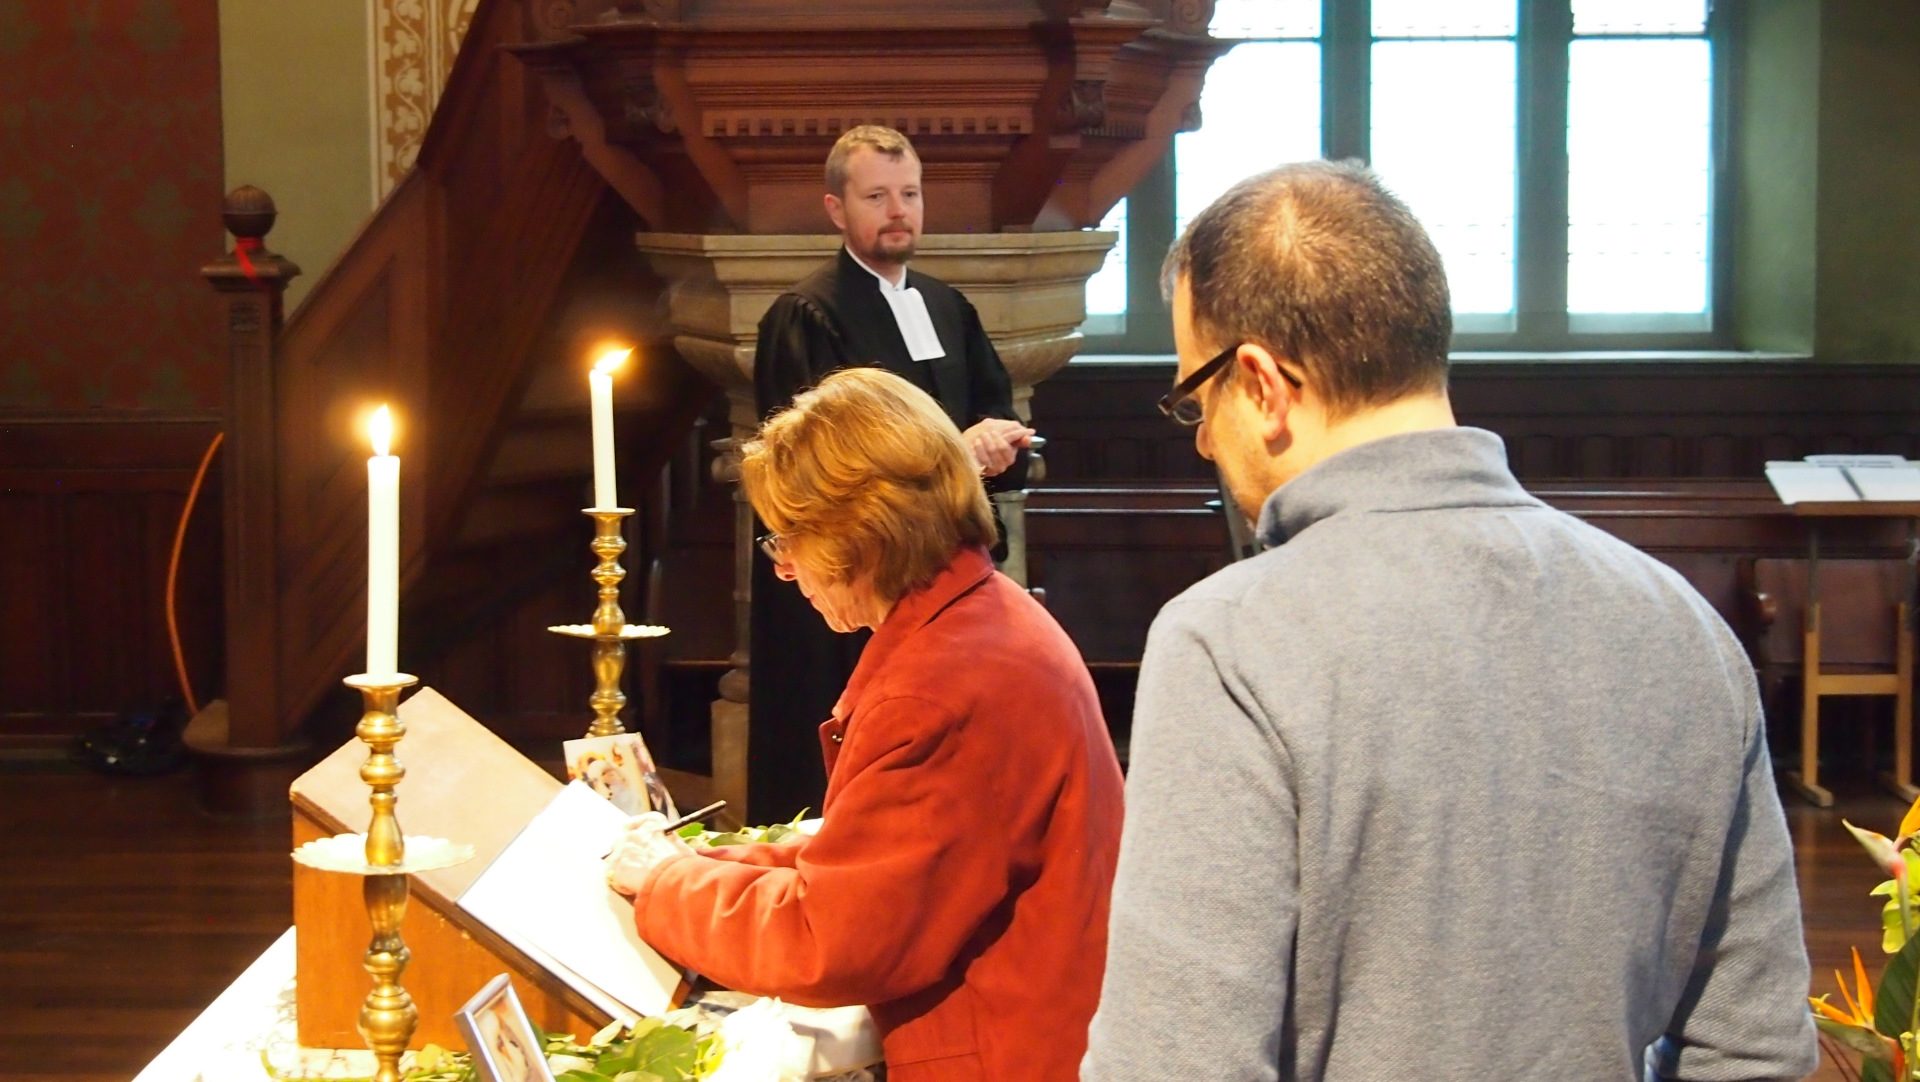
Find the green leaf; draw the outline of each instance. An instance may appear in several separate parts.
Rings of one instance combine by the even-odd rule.
[[[1868,1059],[1891,1060],[1891,1050],[1885,1039],[1876,1031],[1863,1027],[1846,1024],[1815,1014],[1814,1021],[1820,1031],[1850,1050]]]
[[[1894,894],[1894,883],[1890,880],[1882,884],[1887,890],[1875,889],[1874,894],[1883,894],[1889,899],[1882,907],[1881,915],[1883,936],[1881,946],[1884,953],[1891,955],[1901,950],[1904,945],[1904,932],[1897,898]]]
[[[1920,936],[1906,943],[1889,961],[1882,974],[1876,991],[1874,1019],[1875,1029],[1885,1035],[1905,1034],[1911,1029],[1916,977],[1920,975]]]
[[[1870,896],[1884,897],[1888,899],[1882,909],[1883,938],[1882,949],[1886,954],[1894,954],[1904,946],[1905,936],[1901,921],[1899,901],[1895,881],[1890,879],[1880,883],[1869,892]],[[1920,854],[1909,848],[1902,853],[1909,870],[1907,880],[1909,884],[1920,883]],[[1916,922],[1920,922],[1920,895],[1909,889],[1910,908]]]
[[[636,1053],[633,1066],[641,1072],[656,1075],[671,1082],[692,1078],[697,1055],[697,1039],[691,1031],[675,1026],[663,1026],[644,1039],[634,1041],[632,1046]]]

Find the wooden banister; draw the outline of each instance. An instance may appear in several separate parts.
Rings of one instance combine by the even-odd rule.
[[[245,185],[226,196],[222,220],[235,239],[234,250],[201,271],[225,302],[229,369],[223,483],[227,511],[224,523],[227,699],[248,704],[246,711],[213,715],[212,724],[225,723],[225,732],[208,740],[240,748],[272,747],[282,741],[275,719],[280,715],[278,608],[280,571],[276,516],[280,478],[276,404],[280,372],[275,362],[275,342],[281,330],[283,292],[301,268],[266,248],[263,240],[275,222],[276,210],[268,193]]]
[[[472,505],[532,367],[552,357],[548,334],[580,244],[610,194],[575,142],[549,133],[545,100],[502,47],[523,42],[529,28],[522,5],[511,0],[482,0],[413,170],[388,197],[282,330],[278,298],[297,268],[261,249],[250,278],[231,257],[206,269],[209,281],[228,298],[233,385],[229,416],[227,742],[265,749],[295,742],[301,725],[344,674],[355,671],[364,632],[364,440],[357,431],[358,414],[379,400],[391,402],[401,422],[396,451],[403,456],[402,581],[408,597]],[[406,624],[431,618],[412,611],[402,621]]]

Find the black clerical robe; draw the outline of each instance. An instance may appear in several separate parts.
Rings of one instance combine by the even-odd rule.
[[[757,407],[763,419],[835,370],[860,366],[879,367],[906,378],[932,395],[962,431],[983,418],[1015,419],[1011,382],[971,303],[953,287],[909,268],[906,284],[920,291],[945,354],[927,361],[914,361],[876,278],[842,249],[837,257],[777,299],[759,324],[754,369]],[[757,555],[753,561],[750,687],[750,815],[761,823],[785,819],[806,806],[818,811],[827,784],[819,754],[818,725],[828,718],[870,634],[833,633],[794,585],[778,580],[769,561]],[[1024,450],[1009,471],[987,481],[989,492],[1023,486],[1029,458]]]

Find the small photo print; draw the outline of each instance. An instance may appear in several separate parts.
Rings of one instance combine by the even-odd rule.
[[[610,736],[577,739],[563,742],[568,779],[583,780],[627,815],[638,815],[651,810],[660,812],[671,818],[677,813],[640,733],[623,733]]]
[[[457,1026],[466,1038],[479,1082],[555,1082],[545,1057],[542,1042],[517,997],[508,975],[503,973],[491,980],[455,1014]]]

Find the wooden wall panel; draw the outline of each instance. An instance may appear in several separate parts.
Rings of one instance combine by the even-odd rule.
[[[206,416],[132,416],[117,419],[11,418],[0,422],[0,591],[0,748],[56,745],[125,711],[154,708],[180,695],[165,623],[165,579],[174,530],[196,467],[218,424]],[[190,526],[177,592],[180,628],[190,673],[202,700],[217,692],[222,622],[218,470],[213,471]]]
[[[1687,576],[1731,621],[1740,617],[1735,575],[1739,559],[1748,554],[1794,555],[1804,550],[1804,533],[1772,504],[1757,477],[1766,458],[1866,447],[1920,456],[1920,368],[1777,361],[1712,362],[1678,359],[1665,362],[1461,362],[1452,383],[1463,421],[1503,434],[1518,473],[1555,502],[1651,552]],[[1033,392],[1033,423],[1048,439],[1045,477],[1031,495],[1028,512],[1030,578],[1089,661],[1115,688],[1119,704],[1153,617],[1164,602],[1222,564],[1227,553],[1224,519],[1205,505],[1215,496],[1211,467],[1194,453],[1191,433],[1169,423],[1153,408],[1173,374],[1167,361],[1082,359]],[[728,487],[709,480],[704,453],[677,465],[676,476],[698,479],[698,498],[675,512],[663,616],[675,629],[668,656],[683,669],[719,663],[729,638]],[[1898,538],[1867,538],[1868,549],[1885,552]],[[1614,499],[1604,480],[1627,478]],[[1695,486],[1688,478],[1745,479]],[[1124,733],[1124,717],[1109,720]]]
[[[1110,489],[1104,510],[1091,508],[1099,489],[1036,490],[1028,497],[1031,583],[1045,590],[1048,609],[1072,635],[1090,664],[1125,667],[1137,664],[1149,625],[1162,604],[1225,562],[1226,534],[1221,516],[1197,509],[1210,494],[1209,490],[1167,488],[1181,494],[1188,507],[1139,487]],[[1737,579],[1740,561],[1753,557],[1805,558],[1809,526],[1780,506],[1765,481],[1629,480],[1616,482],[1535,482],[1529,487],[1545,501],[1637,547],[1681,572],[1734,629],[1744,631],[1748,617]],[[1822,553],[1827,556],[1897,559],[1906,555],[1907,534],[1902,522],[1864,518],[1829,520],[1821,524]]]
[[[1461,422],[1490,429],[1505,438],[1516,473],[1524,479],[1758,477],[1765,460],[1823,452],[1881,451],[1920,459],[1920,364],[1834,364],[1803,360],[1732,359],[1711,361],[1678,357],[1666,360],[1460,360],[1452,368],[1452,396]],[[1153,405],[1171,384],[1172,363],[1129,360],[1077,361],[1033,393],[1033,422],[1047,440],[1047,483],[1191,480],[1212,476],[1193,450],[1191,435],[1161,418]]]
[[[1090,664],[1133,664],[1143,651],[1147,627],[1161,606],[1188,586],[1223,566],[1228,556],[1223,516],[1205,506],[1213,490],[1188,488],[1172,502],[1153,494],[1113,492],[1104,502],[1091,489],[1066,492],[1039,490],[1030,495],[1028,515],[1029,585],[1043,589],[1048,610],[1068,632]],[[1083,506],[1100,501],[1106,506]]]
[[[1821,450],[1874,449],[1920,457],[1920,395],[1914,367],[1798,363],[1532,366],[1474,361],[1457,369],[1454,392],[1464,420],[1498,430],[1529,484],[1681,569],[1724,612],[1736,616],[1734,570],[1741,554],[1797,554],[1804,542],[1792,520],[1735,505],[1688,515],[1655,501],[1638,514],[1559,484],[1589,470],[1642,479],[1757,477],[1759,462]],[[0,420],[0,665],[0,742],[59,742],[125,709],[151,705],[176,692],[160,605],[172,525],[199,455],[217,427],[211,417],[141,417],[96,422],[55,417]],[[1224,560],[1224,525],[1204,504],[1212,496],[1209,466],[1194,454],[1190,437],[1152,409],[1172,373],[1166,362],[1077,363],[1034,392],[1035,423],[1049,438],[1046,478],[1030,503],[1031,577],[1095,666],[1129,668],[1160,605]],[[578,568],[497,604],[487,619],[408,648],[423,676],[512,738],[543,742],[570,736],[590,685],[585,657],[543,630],[546,623],[584,619],[587,554],[581,541]],[[677,490],[660,615],[675,631],[661,646],[670,665],[666,689],[707,684],[730,643],[730,491],[708,477],[704,440],[689,438],[689,461],[675,464]],[[217,490],[209,490],[197,515],[181,591],[183,630],[201,698],[216,692],[220,635]],[[627,583],[628,614],[641,616],[643,570],[635,563]],[[703,706],[669,701],[663,708],[675,718],[704,716]],[[1642,483],[1625,498],[1645,504],[1651,489]]]

